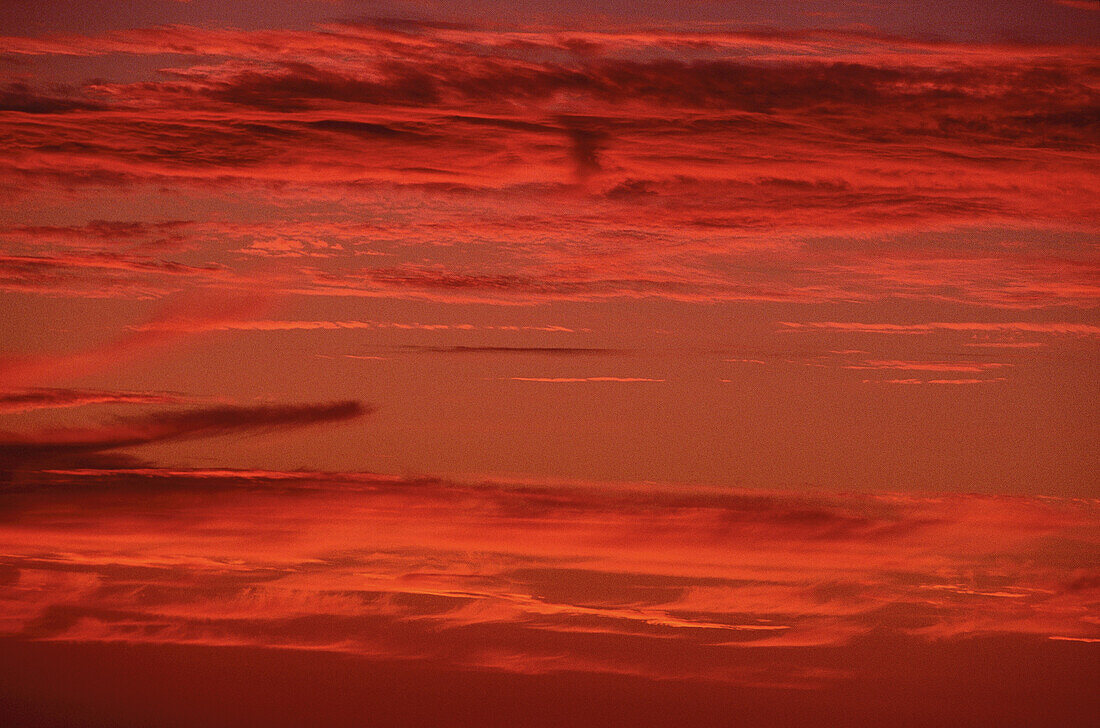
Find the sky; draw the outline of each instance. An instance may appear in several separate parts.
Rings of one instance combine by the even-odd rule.
[[[24,726],[257,725],[427,725],[1087,725],[1100,709],[1100,475],[1100,5],[1092,0],[563,2],[290,0],[137,2],[0,0],[0,651],[0,719]]]

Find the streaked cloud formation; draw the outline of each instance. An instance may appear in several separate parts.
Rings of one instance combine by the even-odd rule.
[[[6,568],[15,574],[4,589],[4,631],[38,639],[271,646],[423,660],[526,673],[573,671],[714,680],[739,684],[812,685],[847,680],[847,675],[788,663],[781,649],[842,645],[881,630],[933,640],[995,633],[1096,640],[1097,577],[1077,557],[1097,548],[1096,501],[1025,497],[795,494],[647,484],[461,482],[345,474],[143,469],[69,470],[27,474],[9,486],[0,540]]]
[[[4,230],[8,253],[0,262],[0,289],[77,296],[156,296],[198,284],[232,288],[250,284],[295,294],[511,303],[649,297],[688,301],[848,301],[903,297],[1003,308],[1088,307],[1096,304],[1095,199],[1094,48],[1079,44],[970,43],[920,41],[860,31],[578,31],[383,23],[333,23],[303,30],[155,27],[96,34],[1,38],[0,51],[32,64],[73,57],[146,58],[158,66],[154,79],[100,79],[57,92],[14,81],[6,89],[1,124],[10,142],[0,160],[0,185],[23,201],[45,190],[92,197],[169,188],[214,208],[205,219],[89,220],[70,225],[22,224]],[[229,216],[222,195],[240,196],[266,208],[276,199],[328,208],[321,218],[274,211],[278,224]],[[1084,246],[1028,242],[1035,230],[1054,231]],[[938,233],[935,239],[905,239],[914,230]]]
[[[511,381],[553,383],[607,382],[630,383],[645,382],[661,382],[666,380],[661,379],[640,377],[620,377],[598,376],[591,376],[589,377],[511,377]]]
[[[862,333],[895,334],[924,334],[940,331],[958,332],[1059,334],[1090,337],[1100,335],[1100,326],[1087,323],[1047,322],[935,322],[907,324],[849,322],[780,322],[780,326],[790,329],[805,329],[828,330]]]
[[[0,394],[0,412],[15,412],[38,409],[74,407],[92,404],[115,403],[150,404],[176,404],[186,401],[181,396],[170,393],[144,392],[114,392],[110,391],[54,388],[35,388],[27,390]]]

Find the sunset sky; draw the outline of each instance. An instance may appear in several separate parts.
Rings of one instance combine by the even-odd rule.
[[[1085,0],[557,2],[304,0],[152,2],[0,0],[0,724],[21,726],[572,725],[1090,725],[1100,711],[1100,2]]]

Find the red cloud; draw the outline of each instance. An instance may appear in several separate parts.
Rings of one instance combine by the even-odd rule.
[[[0,121],[11,142],[0,156],[0,184],[16,196],[44,192],[87,195],[152,186],[202,195],[388,203],[395,195],[417,200],[434,214],[392,218],[367,227],[287,219],[281,227],[160,221],[18,226],[7,231],[17,240],[86,249],[67,263],[35,253],[6,258],[0,287],[50,295],[157,296],[197,281],[253,278],[239,256],[304,260],[253,282],[273,290],[329,296],[402,296],[442,301],[509,303],[647,296],[687,301],[873,301],[897,297],[1006,308],[1091,307],[1098,298],[1096,255],[1088,245],[1052,252],[1046,245],[997,240],[978,248],[951,242],[898,244],[866,253],[867,235],[1036,227],[1086,237],[1095,214],[1095,128],[1089,83],[1095,52],[1085,47],[1014,44],[962,45],[851,33],[776,33],[554,32],[417,26],[404,28],[342,24],[310,31],[241,31],[175,27],[122,31],[102,36],[3,39],[9,54],[185,54],[157,80],[92,83],[63,98],[12,86],[10,110]],[[86,254],[120,240],[195,252],[186,262]],[[440,244],[462,248],[467,265],[436,255]],[[364,254],[389,257],[380,266],[347,265],[347,259]],[[816,242],[822,235],[852,239],[844,246]],[[496,247],[491,261],[478,254],[486,240]]]
[[[27,474],[10,493],[0,540],[5,564],[17,572],[14,588],[0,588],[8,616],[3,629],[24,639],[144,642],[328,650],[378,658],[436,660],[455,665],[535,673],[563,670],[669,678],[678,675],[737,684],[831,684],[845,674],[816,673],[782,661],[785,651],[744,655],[738,650],[855,644],[873,634],[897,639],[951,639],[988,633],[1096,639],[1087,615],[1096,598],[1095,579],[1075,556],[1088,553],[1097,515],[1094,501],[987,496],[805,495],[649,484],[467,483],[354,474],[144,469],[70,470]],[[243,420],[234,412],[230,428],[287,422],[256,410]],[[168,418],[165,428],[186,429],[203,417]],[[1037,543],[1061,545],[1036,551]]]

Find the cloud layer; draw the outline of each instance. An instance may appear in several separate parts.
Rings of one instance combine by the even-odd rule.
[[[0,543],[10,577],[3,588],[3,632],[25,639],[255,646],[334,651],[380,659],[419,659],[507,672],[542,673],[574,671],[778,686],[820,686],[845,680],[847,675],[789,661],[784,649],[844,645],[872,634],[896,639],[955,640],[994,633],[1077,640],[1096,640],[1097,577],[1085,556],[1096,549],[1097,505],[1095,501],[1021,497],[789,494],[678,486],[553,483],[462,482],[377,476],[134,468],[26,473],[7,488]]]
[[[259,280],[268,290],[327,296],[404,296],[441,301],[521,302],[649,297],[691,301],[872,301],[898,297],[1007,308],[1092,307],[1097,303],[1096,208],[1096,50],[1083,45],[934,43],[865,32],[787,31],[761,32],[567,31],[344,23],[304,30],[244,30],[162,27],[89,35],[2,38],[0,50],[32,64],[60,58],[147,58],[163,65],[147,80],[101,78],[61,92],[14,80],[3,93],[0,183],[16,200],[42,193],[103,196],[169,189],[209,204],[230,193],[266,206],[276,199],[331,207],[326,217],[281,214],[278,226],[218,214],[205,219],[85,220],[71,225],[25,224],[2,230],[9,254],[0,259],[0,289],[68,296],[157,296],[198,284],[234,287]],[[1084,246],[1027,241],[1035,229],[1082,241]],[[933,241],[896,238],[914,232],[939,235]],[[869,234],[897,240],[868,246]]]
[[[1094,715],[1100,636],[1100,511],[1094,474],[1100,326],[1100,54],[1089,36],[1100,16],[1075,0],[893,3],[657,2],[563,2],[534,11],[514,3],[372,2],[369,12],[422,19],[368,19],[353,0],[144,3],[68,0],[36,5],[0,1],[0,587],[0,723],[184,725],[520,725],[1079,725]]]

